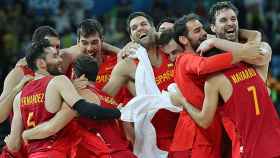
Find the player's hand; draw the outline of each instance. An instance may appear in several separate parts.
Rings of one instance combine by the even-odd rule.
[[[5,142],[7,147],[9,151],[13,152],[17,152],[20,148],[20,146],[17,146],[21,143],[16,143],[11,137],[10,135],[7,135],[4,140],[4,142]]]
[[[21,90],[26,83],[34,79],[34,77],[29,75],[25,75],[27,76],[24,76],[22,80],[16,85],[15,89],[17,92],[21,91]]]
[[[28,141],[26,134],[26,132],[24,130],[22,133],[22,138],[24,143],[26,144]]]
[[[83,75],[76,79],[72,81],[72,82],[74,86],[77,90],[85,89],[89,84],[89,82],[87,78],[86,78],[84,74]]]
[[[16,66],[17,67],[23,66],[27,66],[27,63],[25,58],[26,57],[22,58],[21,59],[17,61]]]
[[[25,129],[22,133],[22,139],[25,145],[26,144],[28,143],[28,137],[26,133],[26,131]]]
[[[4,139],[4,141],[9,149],[11,148],[9,147],[12,142],[11,143],[10,135],[7,135]]]
[[[127,42],[126,46],[123,47],[119,53],[118,56],[119,59],[124,59],[129,56],[132,55],[134,55],[135,54],[137,50],[141,45],[135,42],[132,42],[132,41],[128,43]]]
[[[172,105],[180,107],[184,106],[183,105],[182,102],[183,104],[183,99],[181,95],[180,95],[176,92],[169,92],[169,94]]]
[[[242,49],[242,53],[257,53],[255,54],[259,53],[262,53],[261,44],[260,42],[247,42],[249,43],[245,43]]]
[[[253,63],[257,63],[262,60],[264,56],[263,54],[263,50],[261,48],[261,44],[258,42],[249,42],[245,44],[241,51],[241,55],[243,59],[244,62],[245,60],[245,62],[253,64]]]
[[[205,52],[206,52],[214,47],[214,43],[216,39],[217,38],[210,38],[206,40],[201,43],[197,49],[196,52],[200,54],[201,55]]]

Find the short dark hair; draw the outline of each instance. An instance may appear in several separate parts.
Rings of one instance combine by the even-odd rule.
[[[174,36],[174,30],[172,29],[166,29],[168,30],[163,30],[160,35],[158,39],[157,40],[157,44],[161,45],[165,45],[169,43],[171,39],[172,40]]]
[[[143,12],[134,12],[130,14],[127,19],[126,23],[127,27],[126,26],[127,30],[127,33],[128,31],[129,35],[131,34],[130,29],[130,21],[135,18],[141,16],[146,18],[150,24],[151,26],[155,26],[154,25],[152,17],[147,14]]]
[[[47,26],[41,26],[37,28],[34,32],[32,36],[32,42],[40,41],[41,40],[48,36],[52,37],[56,37],[59,38],[59,34],[58,33],[55,29],[51,27],[46,25]]]
[[[32,43],[30,47],[29,46],[29,51],[27,51],[26,58],[27,63],[29,68],[30,68],[34,71],[36,71],[38,69],[36,65],[36,60],[39,58],[45,58],[44,48],[51,47],[51,46],[50,42],[46,39],[43,39]]]
[[[81,22],[78,26],[77,32],[78,38],[79,40],[81,36],[87,37],[91,35],[95,35],[97,32],[101,39],[103,36],[103,28],[99,21],[97,19],[93,18],[91,19],[86,19]]]
[[[79,55],[77,59],[74,62],[74,71],[76,76],[79,77],[84,74],[85,74],[85,77],[90,81],[95,81],[98,74],[99,67],[97,61],[92,57],[88,55],[82,54],[83,55]]]
[[[175,41],[179,44],[180,44],[179,39],[180,36],[187,36],[189,31],[186,26],[186,23],[193,20],[197,20],[201,21],[200,17],[197,15],[193,13],[191,13],[187,15],[184,15],[180,18],[175,21],[173,29],[174,31],[174,35],[173,37]]]
[[[238,9],[229,1],[224,1],[220,2],[215,3],[217,4],[212,5],[212,6],[209,11],[209,20],[210,24],[214,24],[215,22],[217,13],[224,9],[231,9],[236,13],[237,17],[239,12]]]
[[[159,29],[160,25],[166,22],[171,23],[175,23],[176,19],[175,17],[166,17],[161,20],[160,21],[157,26],[157,32]]]

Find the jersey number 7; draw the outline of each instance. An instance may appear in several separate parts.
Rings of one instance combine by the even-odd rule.
[[[260,115],[260,111],[259,104],[256,91],[256,87],[254,86],[250,86],[246,89],[250,92],[251,92],[251,95],[252,93],[254,103],[256,115]]]

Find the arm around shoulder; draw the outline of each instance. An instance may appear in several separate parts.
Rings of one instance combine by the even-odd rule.
[[[23,139],[26,140],[38,139],[42,139],[46,138],[55,134],[62,129],[76,116],[76,112],[71,109],[66,103],[63,103],[62,106],[61,110],[56,113],[54,117],[53,117],[48,121],[38,125],[35,127],[24,131],[22,135]]]
[[[48,88],[52,89],[57,92],[70,107],[71,107],[79,100],[83,98],[78,94],[78,93],[71,81],[72,80],[68,79],[65,75],[61,75],[59,76],[55,76],[51,81]]]
[[[100,107],[100,106],[94,103],[90,103],[90,102],[84,100],[78,93],[69,79],[65,76],[61,75],[62,76],[56,76],[53,80],[53,85],[56,89],[56,90],[62,97],[65,102],[82,116],[87,117],[91,119],[98,119],[102,120],[109,119],[114,119],[119,118],[121,114],[119,110],[120,109],[112,109]]]
[[[217,82],[216,84],[212,79],[212,81],[208,80],[205,84],[204,88],[205,94],[202,110],[199,109],[185,100],[181,103],[186,110],[195,122],[201,127],[206,129],[207,128],[210,126],[213,120],[214,116],[216,112],[216,109],[218,105],[219,93],[217,86]]]
[[[240,32],[240,38],[246,40],[248,42],[261,42],[261,38],[262,38],[261,32],[260,32],[256,30],[250,30],[244,29],[240,29],[239,34]]]

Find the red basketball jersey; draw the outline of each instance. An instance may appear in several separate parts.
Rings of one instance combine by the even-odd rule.
[[[221,116],[223,117],[223,120],[229,121],[233,124],[235,129],[225,129],[228,131],[233,131],[229,137],[235,137],[240,143],[240,153],[241,157],[252,158],[270,158],[280,156],[280,121],[268,93],[267,87],[262,79],[258,74],[254,68],[245,64],[241,63],[236,65],[235,67],[224,72],[224,74],[230,81],[232,85],[233,90],[232,95],[229,99],[220,109]],[[233,133],[236,136],[232,136]],[[233,142],[237,142],[234,139]]]
[[[20,108],[22,113],[22,117],[24,124],[24,128],[26,129],[34,127],[39,123],[43,122],[47,120],[53,116],[53,114],[49,113],[45,108],[44,104],[45,100],[45,94],[46,88],[49,82],[52,78],[53,77],[43,77],[42,79],[31,81],[25,86],[22,90],[20,101]]]
[[[99,65],[99,69],[97,77],[95,83],[96,81],[95,85],[98,89],[102,89],[107,82],[108,82],[112,71],[117,62],[117,58],[116,54],[109,53],[105,53],[107,54],[103,55],[103,62]]]
[[[47,121],[55,115],[47,111],[45,107],[45,94],[47,86],[52,77],[48,76],[37,80],[30,81],[22,90],[20,101],[20,107],[24,129],[28,129],[34,127],[40,123]],[[69,145],[67,146],[71,140],[71,139],[75,140],[74,137],[70,137],[68,128],[69,128],[74,124],[72,122],[62,130],[56,134],[45,139],[33,140],[29,141],[26,147],[27,149],[27,153],[29,154],[40,151],[44,151],[48,150],[53,149],[67,153]],[[71,128],[71,132],[75,132],[74,128]]]

